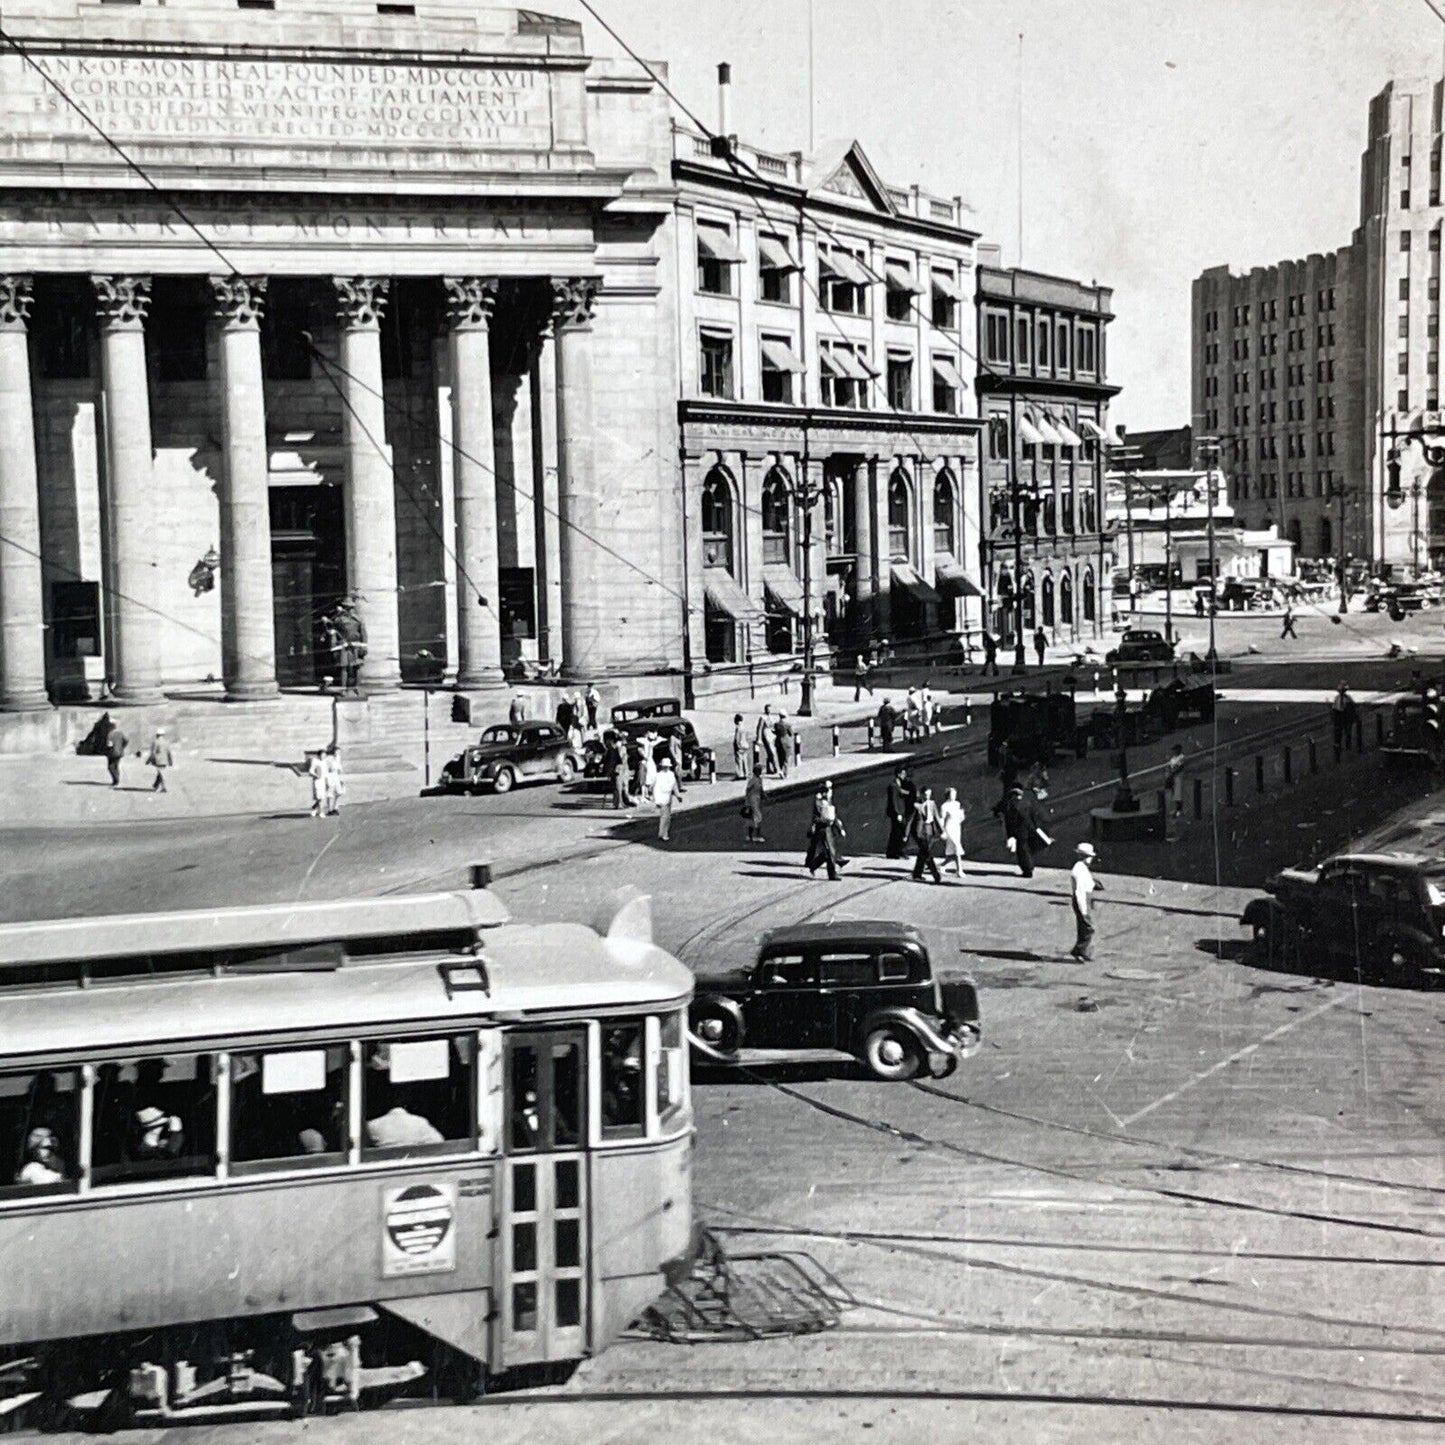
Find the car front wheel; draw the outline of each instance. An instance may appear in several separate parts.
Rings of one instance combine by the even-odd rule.
[[[1390,986],[1405,987],[1419,986],[1423,979],[1424,955],[1419,946],[1408,940],[1390,940],[1384,951],[1385,975],[1383,981]]]
[[[511,791],[516,782],[516,773],[509,767],[503,767],[498,769],[493,779],[493,788],[496,793],[503,794]]]
[[[723,1008],[704,1003],[694,1009],[690,1025],[691,1032],[703,1043],[719,1053],[727,1055],[735,1054],[739,1046],[739,1031],[736,1019]]]
[[[886,1081],[904,1081],[912,1079],[919,1071],[922,1061],[917,1043],[905,1029],[894,1025],[885,1025],[871,1031],[864,1041],[863,1062],[876,1078]]]

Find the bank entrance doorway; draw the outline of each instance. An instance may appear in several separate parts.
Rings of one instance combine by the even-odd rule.
[[[346,591],[345,534],[340,486],[310,485],[272,487],[269,492],[277,681],[283,687],[312,687],[334,670],[334,659],[326,644],[323,621]]]

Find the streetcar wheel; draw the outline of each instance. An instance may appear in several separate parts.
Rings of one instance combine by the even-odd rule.
[[[863,1062],[874,1076],[885,1081],[905,1081],[913,1078],[919,1071],[922,1062],[916,1042],[904,1029],[889,1024],[870,1031],[864,1043]]]
[[[721,1008],[704,1004],[695,1009],[690,1027],[697,1038],[717,1052],[730,1055],[736,1053],[740,1042],[738,1023],[731,1015]]]
[[[494,792],[501,794],[510,792],[516,781],[516,775],[510,767],[502,767],[496,772],[492,784]]]

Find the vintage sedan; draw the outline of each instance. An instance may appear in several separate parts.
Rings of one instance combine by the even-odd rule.
[[[614,737],[620,734],[627,742],[629,767],[635,776],[640,760],[642,738],[650,731],[661,739],[654,747],[655,761],[669,755],[669,739],[674,732],[681,734],[683,776],[698,779],[708,772],[713,756],[713,750],[701,744],[692,722],[683,715],[681,705],[675,697],[663,696],[620,703],[612,707],[609,727],[597,738],[589,739],[586,745],[585,772],[589,778],[599,779],[607,776],[607,751]]]
[[[695,1039],[716,1058],[733,1060],[741,1049],[826,1050],[851,1054],[881,1080],[908,1080],[924,1072],[943,1078],[980,1045],[981,1033],[976,989],[969,980],[938,981],[923,932],[906,923],[851,920],[779,928],[764,935],[755,964],[725,974],[698,976],[689,1027]]]
[[[566,734],[554,723],[539,721],[519,724],[497,724],[484,729],[477,744],[470,745],[445,765],[438,780],[442,790],[478,792],[487,787],[498,793],[507,793],[520,781],[546,780],[569,784],[582,772],[583,760],[572,748]]]
[[[1267,898],[1253,899],[1246,905],[1241,922],[1250,929],[1261,961],[1287,968],[1321,964],[1374,981],[1417,987],[1437,985],[1445,975],[1445,860],[1421,853],[1351,853],[1336,855],[1314,869],[1285,869],[1266,885]]]
[[[1121,663],[1148,663],[1169,662],[1174,659],[1175,652],[1174,645],[1165,639],[1158,631],[1139,629],[1130,629],[1123,634],[1118,647],[1106,654],[1106,663],[1113,665]]]

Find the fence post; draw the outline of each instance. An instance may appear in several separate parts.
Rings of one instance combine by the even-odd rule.
[[[715,752],[709,754],[709,760],[708,769],[709,773],[708,780],[710,784],[715,783],[717,779],[717,768],[716,755]]]
[[[1309,770],[1312,775],[1318,773],[1318,757],[1316,740],[1311,736],[1308,740],[1308,750]]]
[[[1282,762],[1283,760],[1283,779],[1285,784],[1288,785],[1293,782],[1292,763],[1292,756],[1290,746],[1285,746],[1283,749]]]
[[[794,755],[793,762],[795,767],[800,765],[802,758],[802,736],[798,733],[793,733],[793,747]]]
[[[1255,757],[1255,775],[1257,792],[1265,792],[1265,758],[1262,754]]]
[[[872,751],[875,747],[875,721],[871,717],[867,722],[867,750]]]
[[[1193,779],[1193,813],[1195,820],[1201,820],[1203,816],[1203,780],[1200,776]]]
[[[831,735],[832,757],[839,757],[840,747],[840,731],[839,727],[835,725],[831,731]]]
[[[967,699],[964,705],[964,716],[963,720],[964,726],[971,726],[973,720],[971,699]]]
[[[1233,768],[1226,767],[1224,771],[1225,783],[1226,806],[1233,806],[1235,802],[1235,782],[1236,774]]]
[[[748,670],[749,692],[750,699],[755,699],[756,695],[755,684],[754,664],[750,658],[748,665]]]

